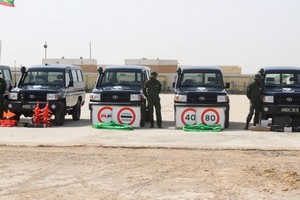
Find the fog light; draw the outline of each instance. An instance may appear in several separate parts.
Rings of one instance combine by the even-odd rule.
[[[51,109],[55,109],[56,107],[55,103],[54,105],[53,103],[51,106]]]
[[[268,107],[264,107],[263,111],[264,110],[266,112],[270,111],[269,110],[269,108]]]
[[[8,104],[8,108],[12,108],[12,104]]]

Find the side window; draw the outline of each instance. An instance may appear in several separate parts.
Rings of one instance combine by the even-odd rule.
[[[68,86],[69,86],[69,83],[71,79],[70,78],[70,72],[71,71],[65,73],[65,85]]]
[[[74,83],[78,81],[76,70],[71,70],[72,74],[73,80]]]
[[[76,70],[77,72],[78,81],[81,82],[83,82],[83,78],[81,70]]]

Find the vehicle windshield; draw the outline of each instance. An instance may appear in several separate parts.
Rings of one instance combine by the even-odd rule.
[[[183,74],[180,81],[179,86],[188,87],[222,87],[222,77],[220,73],[211,73],[213,72],[205,73],[198,73],[192,72],[190,73],[183,73]]]
[[[12,81],[12,79],[10,71],[7,69],[3,69],[2,73],[0,73],[0,77],[7,81]]]
[[[49,85],[60,86],[64,86],[64,73],[61,71],[30,71],[26,73],[25,76],[23,83],[20,84],[24,85]]]
[[[140,72],[126,71],[121,72],[119,71],[109,71],[105,72],[103,77],[102,78],[100,83],[98,83],[98,86],[141,86],[142,84],[141,74]]]
[[[264,81],[264,85],[267,87],[287,87],[285,86],[292,87],[294,86],[299,87],[300,85],[300,72],[292,73],[288,73],[282,72],[284,73],[269,73],[265,75]]]

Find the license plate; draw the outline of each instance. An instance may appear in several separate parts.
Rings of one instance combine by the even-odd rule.
[[[22,105],[22,108],[27,109],[34,109],[35,107],[35,105]]]
[[[299,112],[299,108],[281,108],[281,111],[284,112]]]

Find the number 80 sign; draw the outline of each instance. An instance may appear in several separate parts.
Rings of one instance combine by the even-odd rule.
[[[199,108],[201,109],[197,109],[197,116],[199,116],[197,122],[198,123],[200,123],[208,125],[215,125],[220,124],[223,128],[224,126],[225,116],[224,112],[224,108]]]

